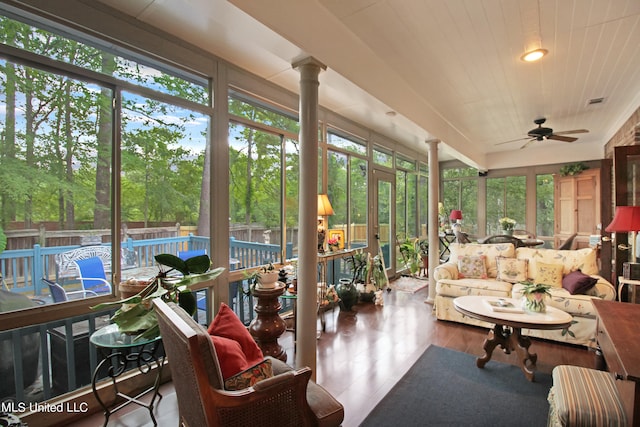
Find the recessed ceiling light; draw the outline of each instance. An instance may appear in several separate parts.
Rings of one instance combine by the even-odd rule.
[[[386,114],[389,117],[395,117],[397,113],[394,111],[387,111]]]
[[[536,49],[525,53],[525,54],[521,56],[521,60],[525,61],[526,62],[533,62],[538,60],[545,56],[548,52],[548,50],[539,48],[541,49]]]

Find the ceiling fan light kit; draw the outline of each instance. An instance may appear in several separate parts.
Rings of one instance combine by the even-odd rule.
[[[548,50],[540,48],[538,49],[532,50],[525,53],[521,56],[521,60],[525,61],[526,62],[533,62],[538,60],[548,54]]]

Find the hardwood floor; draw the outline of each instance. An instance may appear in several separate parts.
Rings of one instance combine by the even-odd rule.
[[[482,354],[482,345],[487,333],[486,329],[436,320],[431,305],[425,303],[427,292],[426,288],[414,294],[396,291],[385,294],[385,305],[381,307],[369,303],[356,305],[353,312],[342,312],[338,309],[326,313],[326,330],[318,339],[317,376],[316,381],[332,393],[345,407],[344,427],[358,426],[366,416],[411,366],[429,345],[436,345],[476,355]],[[582,347],[574,346],[534,339],[530,351],[538,354],[537,370],[549,373],[555,365],[570,364],[589,367],[595,367],[595,353]],[[162,386],[163,397],[157,405],[156,414],[160,426],[176,426],[178,422],[177,404],[174,390],[170,383]],[[147,410],[133,407],[115,414],[110,418],[109,426],[120,426],[133,427],[152,425]],[[293,334],[287,331],[278,341],[287,351],[289,364],[293,365],[294,357]],[[96,414],[73,426],[94,426],[103,424],[103,414]],[[507,355],[497,349],[491,359],[516,365],[515,355]]]

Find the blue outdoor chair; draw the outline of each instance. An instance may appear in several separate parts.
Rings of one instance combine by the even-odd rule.
[[[48,279],[43,277],[42,280],[49,288],[52,299],[54,303],[65,302],[70,300],[77,299],[73,296],[82,294],[82,298],[88,296],[98,296],[94,292],[81,290],[77,291],[72,291],[68,292],[60,285],[54,281]]]
[[[186,260],[193,257],[198,256],[205,255],[207,254],[205,249],[195,249],[197,250],[178,251],[178,257],[183,260]],[[193,293],[196,297],[197,303],[197,307],[199,310],[206,311],[207,308],[206,293],[205,291],[197,291]]]
[[[91,293],[96,294],[103,294],[112,292],[111,284],[107,281],[104,265],[99,257],[90,257],[92,258],[81,259],[73,261],[77,267],[79,274],[79,278],[81,282],[86,296],[91,296]]]
[[[198,249],[196,250],[179,251],[178,253],[178,257],[183,260],[186,260],[193,257],[198,256],[205,255],[207,254],[205,249]]]

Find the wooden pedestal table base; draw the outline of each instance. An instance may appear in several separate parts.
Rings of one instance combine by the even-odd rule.
[[[499,345],[503,350],[505,354],[511,354],[515,349],[522,370],[529,382],[534,380],[534,372],[536,368],[537,355],[529,353],[528,349],[531,343],[529,338],[521,335],[521,328],[517,327],[512,328],[504,325],[496,324],[492,330],[490,330],[487,338],[484,342],[483,348],[485,352],[483,356],[477,359],[476,363],[478,368],[484,368],[485,364],[491,359],[495,347]]]
[[[282,346],[278,342],[278,338],[286,331],[286,323],[279,314],[281,307],[279,297],[283,295],[286,285],[278,281],[275,288],[271,289],[265,289],[255,288],[251,290],[252,294],[257,300],[255,310],[257,315],[251,323],[248,330],[255,340],[265,356],[272,356],[286,363],[287,355]]]
[[[531,342],[529,338],[521,334],[522,328],[531,329],[542,329],[546,330],[568,328],[571,324],[572,316],[565,312],[556,308],[547,306],[545,313],[523,312],[512,312],[494,311],[490,302],[497,302],[499,297],[473,296],[463,296],[454,299],[454,305],[457,311],[465,315],[494,325],[483,344],[484,355],[477,359],[476,365],[482,369],[490,359],[496,346],[500,346],[507,355],[514,351],[517,355],[519,364],[528,381],[534,381],[534,373],[538,355],[529,353],[529,349]],[[520,307],[521,301],[509,298],[499,298],[510,304],[515,308]]]

